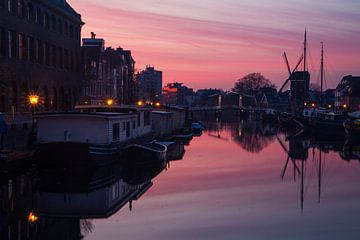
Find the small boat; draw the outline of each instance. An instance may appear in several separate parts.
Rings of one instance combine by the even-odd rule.
[[[348,113],[345,120],[343,124],[343,126],[347,134],[353,137],[360,137],[360,111],[356,111],[358,112]]]
[[[134,157],[136,158],[152,160],[157,161],[162,161],[166,159],[167,146],[164,145],[156,142],[157,141],[153,141],[145,144],[135,144],[125,147],[122,153],[125,157],[126,159]]]
[[[191,129],[192,133],[197,134],[198,134],[202,133],[203,129],[204,129],[202,125],[203,124],[201,124],[198,122],[193,122],[191,125]]]

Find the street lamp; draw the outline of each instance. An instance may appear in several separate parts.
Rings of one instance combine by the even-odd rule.
[[[110,106],[114,104],[114,103],[113,99],[108,99],[107,101],[107,105]]]
[[[34,131],[35,125],[34,118],[35,108],[37,105],[39,101],[39,95],[35,94],[30,94],[28,98],[29,99],[29,103],[32,109],[32,131]]]
[[[28,145],[29,147],[33,147],[34,142],[36,141],[35,126],[35,118],[34,120],[35,109],[39,102],[39,95],[35,94],[31,94],[28,96],[28,100],[32,110],[32,126],[28,141]]]
[[[138,106],[142,106],[143,104],[143,102],[142,101],[138,101],[137,104]]]
[[[31,211],[28,217],[28,221],[32,223],[36,222],[38,219],[38,217],[32,212]]]

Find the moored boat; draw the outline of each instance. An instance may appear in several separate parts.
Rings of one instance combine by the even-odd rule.
[[[122,150],[126,145],[138,138],[151,134],[151,125],[145,123],[143,118],[139,119],[138,113],[134,112],[125,113],[113,112],[97,112],[93,113],[85,112],[70,112],[68,113],[49,113],[36,115],[37,125],[37,149],[35,155],[35,159],[46,164],[59,164],[67,162],[67,159],[73,159],[72,163],[93,161],[98,165],[106,165],[118,160]],[[54,157],[57,158],[55,162],[53,161]]]
[[[164,161],[166,158],[167,146],[153,141],[146,144],[136,144],[130,145],[124,148],[122,154],[126,159],[134,157],[136,158],[152,160],[157,161]]]

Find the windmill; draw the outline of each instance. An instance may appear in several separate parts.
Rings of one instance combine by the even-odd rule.
[[[301,56],[297,63],[292,71],[291,70],[287,56],[286,52],[284,52],[283,57],[285,63],[289,74],[289,76],[285,81],[281,88],[279,89],[278,94],[282,92],[282,91],[285,87],[287,84],[291,79],[293,75],[297,70],[299,66],[303,60],[304,59],[304,55],[301,55]]]

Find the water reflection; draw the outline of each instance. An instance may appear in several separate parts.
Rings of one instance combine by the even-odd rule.
[[[0,218],[0,239],[81,239],[92,232],[95,227],[91,219],[100,218],[107,218],[118,211],[127,204],[132,211],[132,202],[137,200],[153,186],[152,179],[165,169],[166,161],[149,161],[145,159],[133,158],[124,160],[121,164],[111,165],[99,168],[95,167],[65,166],[60,167],[40,166],[33,165],[32,169],[21,172],[12,172],[6,175],[2,173],[0,197],[2,208]],[[5,173],[9,173],[7,169],[1,169]]]
[[[359,143],[343,139],[309,135],[280,129],[276,124],[254,121],[219,122],[204,122],[206,130],[202,136],[194,139],[187,148],[182,141],[168,147],[167,162],[142,159],[131,157],[122,163],[105,167],[68,167],[34,166],[29,170],[20,170],[2,169],[0,197],[2,204],[0,219],[0,239],[118,239],[120,233],[126,239],[143,239],[151,235],[155,239],[164,239],[172,237],[176,239],[198,238],[203,239],[222,239],[225,235],[232,239],[237,239],[242,236],[246,239],[291,239],[294,233],[305,239],[312,234],[300,230],[305,226],[310,230],[314,226],[324,228],[323,232],[331,232],[335,219],[351,219],[349,228],[354,229],[360,210],[357,206],[360,195],[358,189],[360,153]],[[347,224],[339,224],[345,237],[357,234],[348,232]],[[134,207],[132,202],[140,200],[135,212],[127,211]],[[29,216],[32,212],[38,219],[30,222]],[[269,220],[275,216],[276,220],[269,226]],[[133,226],[141,226],[135,232]],[[172,164],[172,170],[165,172]]]

